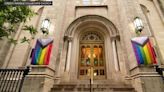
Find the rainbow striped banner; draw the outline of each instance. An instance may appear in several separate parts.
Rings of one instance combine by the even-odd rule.
[[[46,39],[37,39],[37,40],[34,50],[32,54],[32,59],[31,64],[34,65],[48,65],[49,64],[50,56],[52,48],[52,44],[53,40],[52,38],[48,38]]]
[[[137,61],[138,64],[150,65],[151,64],[157,64],[156,57],[154,50],[152,46],[148,37],[134,37],[136,38],[132,38],[131,40],[134,52],[135,52],[135,54]]]

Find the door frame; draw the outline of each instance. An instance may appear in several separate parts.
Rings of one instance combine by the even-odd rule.
[[[105,73],[107,73],[106,70],[106,66],[105,51],[104,42],[102,41],[80,41],[79,48],[79,52],[78,67],[78,79],[83,80],[87,80],[91,78],[91,77],[95,80],[102,80],[106,79],[107,74]],[[91,65],[87,67],[84,67],[84,70],[85,68],[84,72],[87,72],[85,71],[87,69],[91,69],[89,70],[90,72],[89,76],[86,75],[85,77],[85,75],[83,76],[80,75],[80,71],[81,65],[80,66],[81,60],[81,54],[82,52],[81,51],[82,45],[84,45],[88,46],[86,45],[90,46],[91,49],[94,49],[94,45],[101,45],[103,50],[102,51],[103,57],[103,61],[104,65],[102,67],[98,66],[99,67],[94,66],[94,61],[92,55],[91,58],[90,63]],[[98,74],[100,74],[100,69],[102,68],[104,72],[104,73],[103,77],[102,75],[96,76],[94,76],[94,70],[97,69],[98,70]],[[92,52],[92,51],[90,53],[94,54]]]

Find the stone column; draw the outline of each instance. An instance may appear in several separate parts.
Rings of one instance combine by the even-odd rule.
[[[116,40],[114,38],[112,41],[113,52],[114,62],[115,70],[118,71],[119,71],[119,65],[117,55],[116,44]]]
[[[62,77],[60,81],[65,82],[69,82],[70,80],[70,69],[71,61],[71,57],[72,43],[72,38],[67,36],[63,39],[65,40],[67,44],[66,57],[65,66],[64,70],[65,70],[63,75],[61,75]]]
[[[72,43],[71,37],[69,37],[68,40],[68,50],[67,54],[66,67],[66,71],[69,72],[70,68],[71,53]]]

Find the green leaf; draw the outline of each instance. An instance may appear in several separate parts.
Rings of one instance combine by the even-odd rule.
[[[17,28],[21,22],[25,22],[35,15],[38,15],[28,6],[8,6],[4,5],[4,0],[0,0],[0,39],[4,40],[1,38],[6,37],[9,39],[10,44],[11,43],[17,44],[17,40],[12,39],[14,38],[8,38],[10,37],[14,36],[13,35],[13,33],[17,32]],[[32,36],[34,39],[34,36],[37,32],[35,28],[31,26],[29,28],[27,25],[26,30],[26,31],[30,31],[29,32]],[[29,39],[25,38],[24,39],[23,37],[22,42],[28,42]],[[6,23],[9,23],[9,26],[6,27],[4,24]]]
[[[32,35],[36,35],[37,32],[36,27],[35,29],[32,25],[30,26],[25,25],[23,28],[23,30],[27,31]]]
[[[27,39],[27,37],[25,37],[21,39],[21,43],[26,43],[24,42],[30,43],[30,39]]]

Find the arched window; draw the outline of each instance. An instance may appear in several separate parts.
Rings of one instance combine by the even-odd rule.
[[[89,33],[84,35],[81,39],[81,41],[102,41],[102,38],[96,33],[91,32]]]

